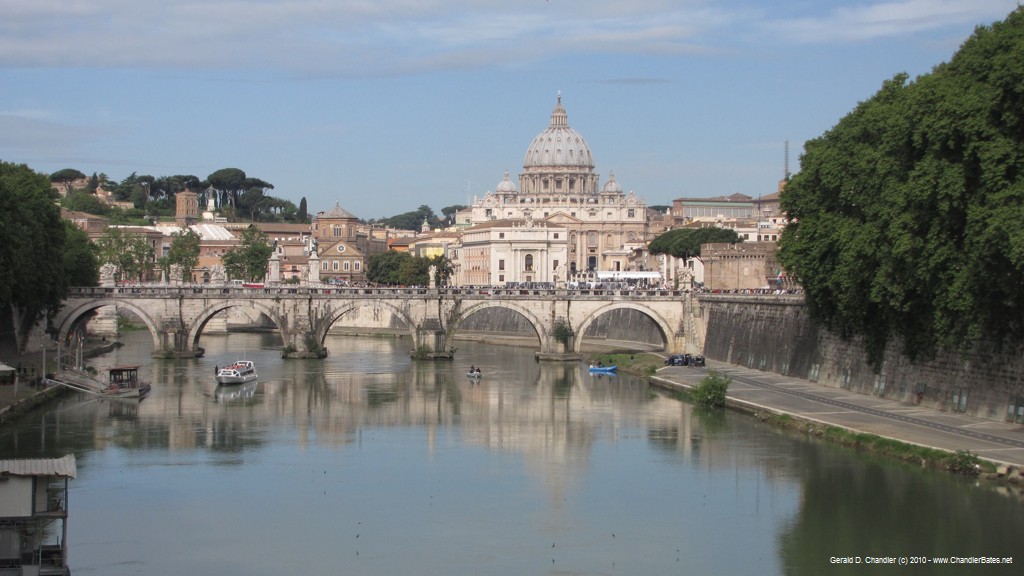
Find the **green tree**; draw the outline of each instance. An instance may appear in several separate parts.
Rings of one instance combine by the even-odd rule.
[[[1024,171],[1024,44],[1024,10],[1018,8],[1003,22],[977,29],[950,61],[909,83],[906,74],[898,74],[824,135],[806,143],[799,172],[782,192],[782,207],[792,219],[780,238],[780,262],[804,286],[809,313],[818,323],[845,337],[862,336],[876,367],[889,340],[899,338],[909,358],[930,357],[942,348],[965,349],[983,335],[993,343],[1024,340]]]
[[[704,377],[698,385],[693,388],[693,395],[698,405],[707,408],[720,408],[726,405],[727,390],[731,382],[731,377],[712,370],[708,375]]]
[[[567,347],[574,336],[574,331],[568,323],[562,318],[558,318],[553,325],[552,334],[556,341],[563,345],[563,349]]]
[[[0,254],[0,313],[9,314],[16,309],[22,312],[25,323],[15,328],[24,334],[38,319],[57,313],[67,293],[69,277],[65,261],[67,249],[67,229],[61,218],[50,178],[25,166],[0,161],[0,235],[0,245],[4,246]]]
[[[401,252],[390,250],[382,253],[373,255],[368,258],[366,265],[366,275],[368,280],[374,283],[388,285],[398,285],[403,283],[400,274],[400,269],[404,262],[413,259],[412,255],[407,252]]]
[[[49,178],[51,183],[56,184],[60,184],[63,188],[66,194],[71,192],[71,184],[73,181],[86,178],[86,175],[77,169],[66,168],[51,174]]]
[[[679,228],[663,233],[651,242],[649,249],[652,254],[668,254],[677,258],[699,258],[701,253],[701,245],[711,243],[732,243],[743,242],[734,229],[714,227],[705,227],[703,228]]]
[[[269,259],[273,251],[273,247],[270,243],[266,234],[255,226],[251,225],[243,231],[239,245],[229,250],[223,255],[222,260],[229,278],[242,280],[250,282],[256,282],[265,278]]]
[[[66,241],[64,254],[65,270],[68,283],[72,286],[87,287],[97,286],[99,278],[98,272],[99,264],[97,255],[98,249],[85,232],[69,221],[64,221],[65,227]]]
[[[466,208],[466,205],[456,204],[442,208],[441,212],[446,222],[454,224],[455,222],[455,217],[458,212]]]
[[[237,206],[237,199],[239,194],[246,189],[246,175],[244,171],[236,168],[225,168],[208,175],[207,180],[215,192],[216,204],[218,207],[222,208],[228,205],[233,206]]]
[[[110,263],[117,267],[115,280],[127,280],[144,281],[155,263],[154,256],[154,250],[143,234],[127,231],[123,228],[112,226],[107,228],[97,242],[99,259],[101,263]]]
[[[376,223],[381,225],[406,230],[419,230],[425,219],[432,228],[438,225],[442,222],[437,219],[432,209],[426,205],[422,205],[415,211],[408,212],[390,217],[381,219]]]
[[[60,204],[65,208],[69,210],[104,216],[110,214],[111,210],[110,206],[98,198],[93,194],[80,191],[70,193],[65,197],[60,200]]]
[[[410,257],[401,263],[398,270],[399,284],[406,286],[425,286],[429,285],[429,272],[430,260],[422,257]]]
[[[191,281],[193,271],[199,262],[201,236],[192,229],[183,229],[173,234],[173,239],[166,258],[168,266],[177,265],[181,268],[183,281]]]

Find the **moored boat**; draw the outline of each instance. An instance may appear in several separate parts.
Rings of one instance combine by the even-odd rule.
[[[592,365],[588,367],[590,372],[605,373],[617,372],[617,365],[603,366],[596,365]]]
[[[112,367],[108,369],[108,382],[106,386],[99,391],[102,396],[128,398],[145,396],[151,389],[151,383],[144,382],[139,379],[138,371],[141,366],[134,365],[132,366],[122,366]]]
[[[239,360],[231,364],[220,368],[216,371],[216,379],[219,384],[227,385],[230,384],[240,384],[256,380],[258,376],[253,362],[248,360]]]

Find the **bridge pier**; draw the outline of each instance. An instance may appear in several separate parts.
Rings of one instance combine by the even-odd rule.
[[[323,335],[307,331],[291,331],[286,334],[285,343],[285,347],[282,354],[282,358],[299,359],[321,359],[327,357],[328,353],[328,349],[321,344],[323,341]]]
[[[203,356],[204,351],[201,347],[192,348],[189,336],[189,329],[170,329],[160,332],[160,347],[153,350],[152,357],[157,358],[197,358]]]

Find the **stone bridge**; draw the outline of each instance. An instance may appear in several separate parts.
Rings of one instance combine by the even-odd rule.
[[[205,325],[216,315],[234,307],[248,307],[270,318],[281,337],[288,357],[324,357],[324,343],[329,329],[339,321],[343,327],[346,315],[368,308],[375,312],[391,313],[407,327],[413,351],[425,356],[449,356],[454,353],[453,339],[463,321],[472,314],[494,308],[510,309],[525,318],[537,334],[540,354],[579,352],[581,337],[598,317],[618,309],[633,309],[651,319],[658,327],[667,351],[683,351],[688,334],[694,334],[689,292],[672,290],[655,291],[480,288],[315,288],[311,287],[163,286],[139,286],[72,288],[61,312],[53,319],[52,326],[63,340],[103,307],[112,306],[136,314],[152,333],[155,357],[192,357],[201,353],[200,340]],[[565,347],[553,335],[556,326],[563,323],[572,329],[574,336]]]

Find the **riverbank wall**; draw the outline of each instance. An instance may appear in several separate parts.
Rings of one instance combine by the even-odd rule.
[[[865,349],[858,340],[846,340],[812,324],[801,295],[762,295],[706,294],[693,298],[694,315],[702,329],[703,354],[709,359],[811,381],[822,385],[895,400],[928,408],[954,412],[991,420],[1024,422],[1024,347],[998,347],[981,342],[968,353],[944,352],[929,360],[913,362],[900,353],[900,342],[891,342],[877,371],[868,363]]]

